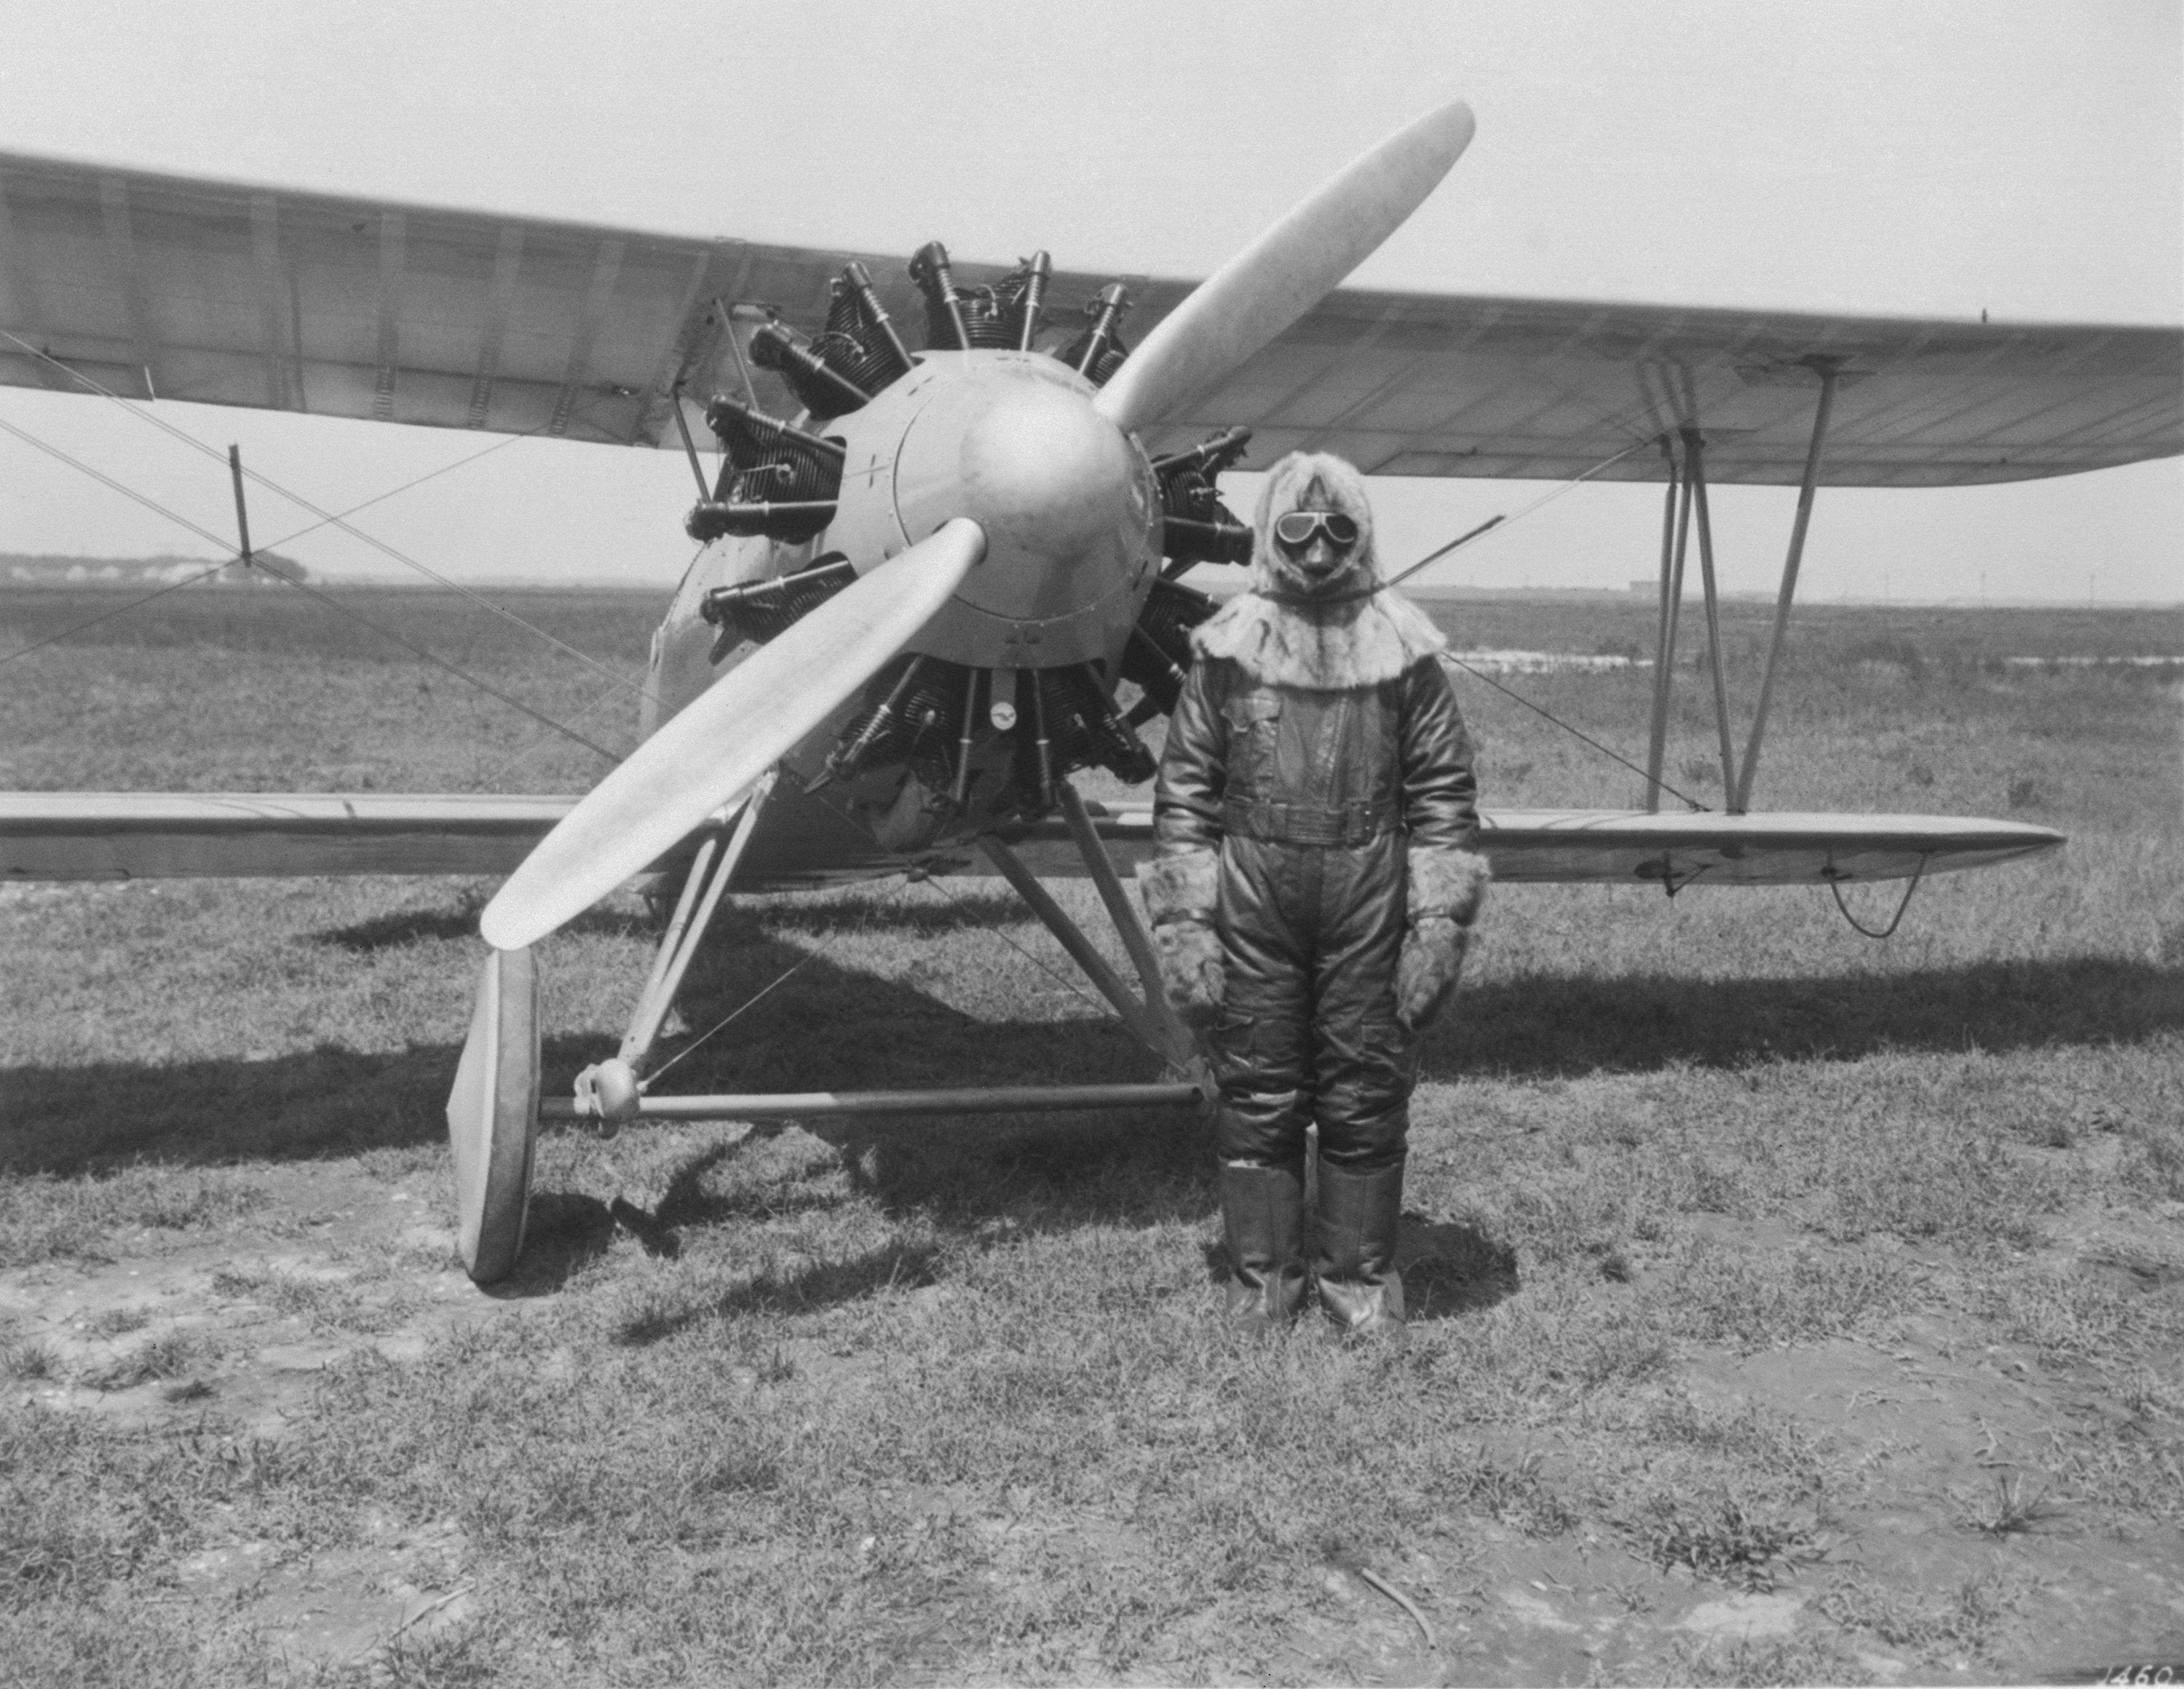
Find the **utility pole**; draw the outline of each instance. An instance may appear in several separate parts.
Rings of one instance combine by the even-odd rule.
[[[231,475],[240,539],[239,559],[247,572],[254,564],[254,556],[248,525],[246,502],[238,444],[231,443],[228,455]]]

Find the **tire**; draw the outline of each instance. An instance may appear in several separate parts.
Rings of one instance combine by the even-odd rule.
[[[473,1017],[446,1110],[455,1165],[459,1255],[470,1278],[481,1285],[496,1283],[513,1270],[521,1250],[537,1134],[540,1080],[539,984],[532,950],[490,951],[480,972]]]

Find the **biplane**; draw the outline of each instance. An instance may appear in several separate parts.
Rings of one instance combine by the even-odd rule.
[[[2076,472],[2184,450],[2179,332],[2157,327],[1981,324],[1345,289],[1340,284],[1442,181],[1473,136],[1471,112],[1453,103],[1410,124],[1336,176],[1207,281],[1116,280],[1058,267],[1045,250],[1010,265],[956,260],[936,241],[902,264],[874,255],[661,236],[0,154],[0,382],[131,400],[182,399],[687,452],[698,486],[685,525],[700,547],[652,642],[638,748],[585,795],[53,793],[0,794],[0,866],[15,880],[187,875],[508,874],[481,921],[488,950],[448,1106],[465,1266],[488,1283],[516,1261],[541,1120],[737,1119],[1205,1105],[1208,1073],[1170,1006],[1122,869],[1150,846],[1150,804],[1088,800],[1070,777],[1092,768],[1140,786],[1155,771],[1139,730],[1174,703],[1211,599],[1180,578],[1197,566],[1247,563],[1251,540],[1217,485],[1245,454],[1327,449],[1374,475],[1649,481],[1664,486],[1652,705],[1642,807],[1486,813],[1481,844],[1503,880],[1717,886],[1909,879],[2054,848],[2057,833],[2016,822],[1920,816],[1765,813],[1750,807],[1817,488],[1964,485]],[[1162,1067],[1158,1083],[775,1095],[669,1095],[651,1087],[675,994],[726,893],[959,871],[982,861],[1020,892]],[[632,881],[657,898],[663,935],[616,1056],[585,1070],[570,1098],[540,1098],[538,943],[584,909]],[[1722,677],[1708,488],[1729,482],[1797,488],[1768,657],[1741,747]],[[1694,532],[1725,806],[1663,811],[1661,772]],[[1138,978],[1128,981],[1042,884],[1056,873],[1091,878]],[[696,431],[718,443],[718,472],[707,475]]]

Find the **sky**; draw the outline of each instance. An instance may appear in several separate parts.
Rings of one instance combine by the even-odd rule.
[[[1075,0],[1075,3],[519,3],[79,0],[19,11],[0,67],[0,147],[197,174],[677,232],[905,253],[936,237],[960,257],[1006,260],[1043,245],[1066,267],[1203,276],[1385,132],[1454,96],[1472,103],[1479,135],[1446,183],[1352,279],[1364,286],[1761,308],[2171,325],[2184,321],[2184,12],[2170,0],[1705,0],[1484,3],[1418,0]],[[692,491],[680,454],[163,403],[160,416],[332,510],[444,470],[355,519],[385,543],[451,577],[673,583],[692,553],[679,526]],[[1975,489],[1821,491],[1802,569],[1808,599],[2173,601],[2184,598],[2184,459]],[[1581,486],[1418,577],[1451,585],[1620,588],[1657,567],[1658,490]],[[234,518],[225,471],[103,400],[0,388],[0,416],[225,536]],[[0,551],[214,555],[209,543],[0,433]],[[1547,482],[1375,481],[1385,555],[1396,564],[1555,489]],[[1713,506],[1724,589],[1771,591],[1788,533],[1793,489],[1721,488]],[[327,574],[393,570],[386,555],[325,531],[281,546],[309,518],[256,492],[252,535]],[[1223,492],[1248,512],[1254,477],[1229,476]]]

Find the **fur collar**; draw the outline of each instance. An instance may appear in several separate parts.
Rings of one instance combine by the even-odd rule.
[[[1193,632],[1193,645],[1201,655],[1233,660],[1257,683],[1313,690],[1340,690],[1373,685],[1396,677],[1420,660],[1446,648],[1445,638],[1422,610],[1390,588],[1368,596],[1327,605],[1274,600],[1254,591],[1238,595]]]

